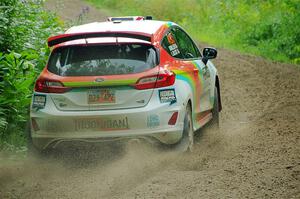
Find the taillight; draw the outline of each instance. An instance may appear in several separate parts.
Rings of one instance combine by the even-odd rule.
[[[168,71],[164,71],[164,73],[156,75],[143,77],[138,80],[134,87],[139,90],[147,89],[164,87],[173,85],[175,81],[175,73]]]
[[[64,93],[70,90],[71,90],[71,88],[65,87],[60,81],[47,79],[39,78],[36,82],[35,86],[35,90],[36,92],[49,93]]]

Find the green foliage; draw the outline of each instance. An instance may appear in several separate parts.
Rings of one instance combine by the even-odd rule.
[[[60,27],[55,16],[47,12],[42,9],[42,0],[28,0],[24,1],[16,0],[2,0],[0,3],[0,8],[1,12],[0,17],[0,51],[5,52],[10,50],[14,50],[21,51],[31,49],[40,50],[40,48],[45,46],[45,39],[52,33],[61,31]]]
[[[3,130],[0,136],[5,140],[12,144],[18,145],[20,144],[18,139],[24,137],[22,132],[24,124],[27,119],[27,107],[30,102],[30,97],[32,90],[32,85],[36,76],[38,71],[34,67],[36,63],[37,54],[31,53],[25,51],[21,54],[13,52],[1,56],[0,61],[0,70],[4,73],[2,77],[1,85],[2,85],[0,101],[0,105],[2,113],[1,118],[4,122],[4,126],[2,128]],[[21,134],[17,137],[16,134]],[[16,138],[16,140],[11,138]]]
[[[87,0],[101,9],[108,9],[114,15],[151,15],[160,20],[173,21],[184,27],[192,34],[195,39],[222,47],[232,48],[243,52],[247,52],[251,53],[275,60],[300,64],[300,30],[299,26],[300,22],[300,0],[270,0],[266,1],[254,0],[229,0],[225,1],[213,0],[188,0],[184,1],[174,0],[149,0],[145,1],[135,0],[120,1],[114,0]]]
[[[28,108],[30,103],[34,82],[37,76],[45,65],[50,50],[46,47],[46,39],[52,34],[62,31],[61,25],[54,15],[42,9],[42,1],[34,0],[21,1],[17,0],[2,0],[0,4],[0,92],[0,149],[9,146],[21,146],[25,144],[24,128],[28,115]]]

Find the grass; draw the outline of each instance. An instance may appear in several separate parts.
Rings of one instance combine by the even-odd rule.
[[[300,8],[300,0],[271,0],[267,1],[251,0],[229,0],[225,1],[211,0],[188,0],[184,1],[174,0],[148,0],[144,1],[136,0],[119,1],[115,0],[86,0],[100,10],[105,10],[113,16],[136,15],[151,15],[156,19],[176,22],[187,30],[191,34],[194,39],[219,47],[223,47],[237,50],[244,53],[248,53],[264,57],[273,60],[289,63],[300,64],[300,15],[298,11]]]

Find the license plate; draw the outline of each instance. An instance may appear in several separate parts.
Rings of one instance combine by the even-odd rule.
[[[88,95],[88,103],[91,104],[111,103],[115,103],[115,90],[109,89],[91,89],[93,90],[89,90]]]

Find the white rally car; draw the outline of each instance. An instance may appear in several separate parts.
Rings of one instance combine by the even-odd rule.
[[[134,18],[126,17],[122,21],[122,17],[112,18],[106,22],[98,22],[72,27],[64,34],[48,38],[48,45],[52,48],[48,63],[36,81],[30,112],[30,146],[40,151],[71,141],[99,142],[103,141],[135,138],[160,141],[162,143],[174,146],[182,146],[186,149],[192,147],[194,132],[211,120],[218,125],[219,110],[221,110],[220,89],[218,74],[216,68],[209,60],[217,57],[217,51],[212,48],[204,48],[202,55],[198,47],[188,34],[178,25],[172,22],[157,21],[142,17]]]

